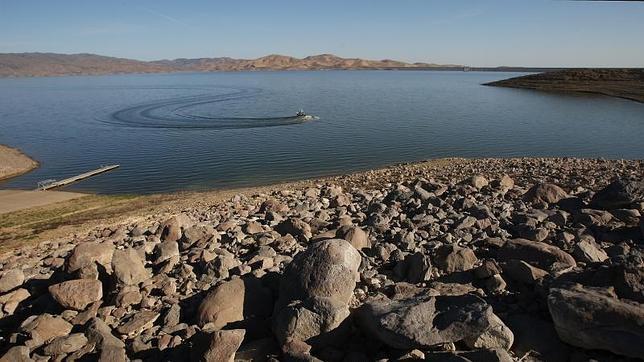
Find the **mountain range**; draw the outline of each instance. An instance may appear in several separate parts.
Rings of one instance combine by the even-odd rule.
[[[132,73],[193,72],[226,71],[279,70],[314,70],[337,69],[391,69],[436,68],[452,68],[463,67],[458,65],[442,65],[426,63],[409,63],[387,59],[383,60],[368,60],[357,58],[344,58],[329,54],[314,55],[302,58],[280,55],[270,55],[254,59],[237,59],[226,57],[189,59],[183,58],[169,60],[143,61],[90,54],[25,53],[5,53],[0,55],[0,77],[50,76],[73,75],[90,75]]]

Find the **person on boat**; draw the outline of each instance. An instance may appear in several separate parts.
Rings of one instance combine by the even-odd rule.
[[[296,114],[297,117],[301,117],[306,116],[306,114],[301,108]]]

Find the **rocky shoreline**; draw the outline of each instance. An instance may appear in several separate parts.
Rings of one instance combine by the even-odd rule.
[[[561,159],[482,159],[403,165],[315,182],[278,186],[266,192],[237,195],[226,201],[179,210],[173,215],[153,214],[134,223],[116,225],[12,251],[0,259],[0,361],[83,360],[327,361],[418,360],[443,361],[619,361],[644,357],[644,268],[642,244],[644,237],[644,161]]]
[[[0,180],[3,180],[18,176],[28,172],[38,167],[39,163],[27,156],[17,149],[0,144]]]

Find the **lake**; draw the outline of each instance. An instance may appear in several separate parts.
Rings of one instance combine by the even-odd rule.
[[[644,104],[613,98],[589,95],[571,95],[482,86],[485,82],[523,75],[519,73],[418,71],[288,71],[279,72],[195,73],[0,79],[0,143],[19,148],[40,162],[42,166],[33,172],[0,184],[0,188],[34,188],[39,180],[64,178],[108,164],[121,164],[120,169],[68,186],[68,190],[109,194],[128,193],[149,193],[247,186],[357,171],[395,163],[445,157],[569,156],[644,159]],[[300,107],[316,118],[305,121],[291,117]]]

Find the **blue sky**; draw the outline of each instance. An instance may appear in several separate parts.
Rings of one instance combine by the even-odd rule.
[[[145,60],[184,57],[188,58],[226,56],[241,58],[253,58],[274,53],[297,56],[331,53],[346,57],[464,64],[478,66],[644,66],[644,2],[596,2],[541,0],[506,0],[502,1],[462,0],[439,1],[425,0],[328,0],[320,1],[302,0],[186,1],[154,0],[0,0],[0,52],[27,52],[92,53]]]

